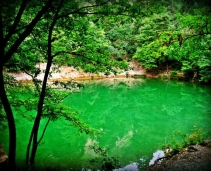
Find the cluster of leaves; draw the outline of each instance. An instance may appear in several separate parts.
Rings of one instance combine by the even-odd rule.
[[[210,81],[211,75],[210,76],[211,70],[210,66],[211,62],[211,29],[210,31],[211,26],[210,24],[211,22],[210,17],[208,14],[210,10],[210,8],[206,7],[202,8],[193,10],[194,15],[180,16],[180,21],[183,28],[183,33],[185,36],[183,45],[179,48],[174,49],[174,54],[177,58],[177,60],[180,60],[182,65],[181,70],[185,73],[191,72],[197,74],[201,81],[206,82]]]
[[[169,20],[169,16],[166,12],[161,14],[154,14],[153,16],[147,17],[140,21],[141,28],[140,26],[139,29],[140,34],[136,36],[136,40],[138,44],[138,47],[136,52],[133,58],[139,60],[143,66],[147,68],[148,69],[159,67],[160,65],[166,61],[167,55],[167,46],[162,46],[163,42],[169,43],[170,36],[168,36],[172,33],[166,31],[167,29],[168,23],[170,19]]]
[[[0,104],[0,130],[5,130],[7,127],[6,120],[6,116],[4,112],[4,110],[1,102]]]
[[[196,125],[194,125],[191,133],[185,133],[181,131],[175,131],[171,137],[171,142],[168,144],[163,145],[164,150],[167,146],[171,148],[171,153],[174,154],[178,152],[183,148],[190,146],[188,145],[193,145],[202,143],[202,141],[208,136],[203,133],[202,128],[200,128]]]
[[[7,74],[4,74],[4,77],[5,87],[8,91],[7,92],[8,97],[12,102],[17,104],[18,107],[18,102],[19,104],[21,100],[17,98],[14,98],[15,93],[19,92],[22,93],[23,87],[22,85],[11,76]],[[2,101],[0,104],[0,129],[1,129],[5,130],[7,127],[7,120],[4,108],[3,109]]]
[[[139,30],[139,34],[135,37],[138,44],[137,50],[133,58],[139,60],[143,66],[150,70],[150,69],[166,67],[167,72],[169,67],[183,72],[185,76],[192,80],[194,76],[195,77],[202,82],[209,82],[211,77],[210,67],[211,57],[211,53],[210,49],[211,45],[211,32],[210,7],[201,5],[203,4],[192,5],[192,8],[184,10],[184,3],[178,2],[179,3],[170,4],[162,7],[162,11],[155,13],[144,18],[138,22],[140,25]]]
[[[42,118],[46,118],[50,121],[55,121],[63,118],[71,122],[69,123],[82,133],[91,134],[97,135],[103,133],[98,130],[91,127],[80,119],[79,118],[79,112],[75,111],[72,111],[71,107],[65,105],[61,103],[65,97],[69,96],[71,90],[75,88],[82,88],[83,86],[82,84],[78,84],[74,82],[63,83],[59,82],[55,82],[54,85],[60,85],[62,89],[54,89],[49,86],[46,90],[45,101],[43,110],[42,114]],[[22,84],[14,79],[14,78],[6,74],[5,77],[5,85],[7,89],[7,94],[8,98],[11,102],[11,106],[16,111],[18,115],[30,121],[34,121],[35,118],[34,111],[36,111],[39,98],[39,93],[40,89],[39,84],[35,86],[31,84]],[[1,116],[0,124],[1,128],[6,129],[7,127],[6,122],[6,118],[2,104],[1,107],[1,113],[0,118]]]
[[[96,157],[89,160],[90,165],[92,170],[96,170],[100,169],[104,171],[108,171],[112,170],[116,168],[120,168],[121,167],[120,165],[120,161],[116,158],[112,156],[109,156],[108,151],[108,149],[103,149],[103,148],[99,146],[100,145],[96,143],[91,146],[89,146],[90,149],[94,151],[97,156]]]
[[[56,121],[56,120],[64,118],[65,120],[70,121],[70,125],[74,126],[77,129],[79,129],[79,132],[89,134],[95,134],[93,135],[101,134],[102,132],[98,130],[91,127],[80,119],[79,116],[79,112],[77,111],[72,111],[71,107],[63,104],[61,103],[65,97],[69,95],[69,91],[61,90],[56,90],[49,88],[48,88],[46,92],[45,101],[42,116],[43,118],[47,118],[52,121]]]
[[[136,48],[134,40],[135,30],[133,24],[133,18],[127,16],[121,17],[123,16],[120,16],[116,17],[109,17],[104,19],[106,23],[105,22],[104,28],[106,31],[106,37],[110,42],[109,50],[111,55],[118,60],[121,61],[125,59],[127,60],[127,61],[131,59],[131,56],[135,53],[136,49]]]

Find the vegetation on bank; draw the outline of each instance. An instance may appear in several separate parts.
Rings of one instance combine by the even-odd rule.
[[[191,145],[195,145],[202,144],[205,139],[210,139],[211,137],[211,130],[204,130],[201,128],[197,127],[197,125],[194,125],[192,130],[191,133],[186,133],[180,130],[175,131],[170,137],[165,137],[170,139],[168,143],[163,144],[163,150],[165,150],[168,148],[172,149],[170,150],[169,150],[167,155],[172,155],[176,154],[182,150],[182,149],[187,147]]]
[[[51,75],[51,69],[55,70],[59,70],[59,66],[66,65],[82,69],[86,72],[95,73],[104,72],[107,76],[111,73],[117,74],[119,69],[128,70],[128,61],[137,60],[146,68],[148,73],[157,74],[164,71],[173,78],[177,78],[178,72],[182,72],[186,80],[195,80],[207,83],[211,82],[211,5],[209,0],[201,0],[171,1],[167,2],[162,0],[134,1],[102,0],[78,1],[58,0],[33,1],[21,0],[9,0],[6,2],[0,1],[0,54],[1,58],[0,91],[0,96],[1,100],[0,107],[0,125],[4,128],[8,127],[9,131],[9,160],[8,162],[9,170],[16,170],[16,125],[13,110],[17,110],[20,105],[25,106],[25,111],[36,110],[36,117],[25,116],[21,111],[20,115],[31,119],[34,123],[29,140],[26,157],[26,165],[34,165],[38,145],[41,141],[45,132],[45,128],[41,137],[37,137],[41,118],[48,118],[47,127],[49,122],[57,120],[60,117],[64,117],[71,122],[74,127],[77,127],[80,132],[98,134],[99,132],[79,119],[76,112],[69,109],[65,106],[60,105],[60,101],[65,97],[65,93],[59,93],[53,90],[47,83]],[[32,77],[34,87],[23,87],[13,79],[7,76],[7,71],[23,71]],[[45,62],[47,64],[43,81],[38,80],[37,77],[42,71],[34,66],[40,62]],[[24,99],[20,99],[18,94],[23,93],[29,93],[30,98]],[[51,68],[52,64],[57,64],[58,68]],[[69,87],[65,84],[65,88]]]

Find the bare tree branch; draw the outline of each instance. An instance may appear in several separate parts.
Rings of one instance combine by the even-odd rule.
[[[4,40],[3,33],[3,29],[2,16],[2,12],[0,7],[0,58],[3,58],[4,54],[4,50],[3,41]],[[3,63],[0,64],[3,65]],[[1,60],[2,62],[2,59]]]
[[[186,38],[183,39],[183,41],[185,41],[191,38],[199,36],[207,35],[211,34],[211,32],[207,32],[207,33],[198,34],[194,34],[186,37]]]
[[[46,4],[45,5],[38,13],[36,16],[28,26],[23,33],[21,33],[19,37],[16,41],[10,48],[5,55],[2,62],[3,62],[3,64],[7,62],[11,57],[20,45],[31,32],[37,23],[43,15],[49,8],[53,2],[52,0],[48,0]]]
[[[206,30],[207,34],[209,32],[208,27],[208,18],[206,21],[206,26],[205,24]]]
[[[53,55],[52,54],[52,58],[53,58],[61,54],[67,54],[74,55],[81,56],[89,60],[91,59],[85,56],[85,55],[74,52],[60,51],[58,52]]]
[[[85,6],[78,9],[69,13],[68,13],[58,16],[58,20],[60,18],[66,17],[71,14],[107,14],[104,12],[105,13],[101,12],[81,12],[82,9],[86,9],[91,8],[102,6],[108,3],[109,2],[111,1],[109,0],[107,1],[106,1],[102,3],[94,5]]]
[[[91,8],[102,6],[108,3],[109,2],[111,1],[109,0],[107,1],[106,1],[102,3],[94,5],[86,6],[80,8],[76,11],[75,12],[82,10],[82,9]]]
[[[97,65],[100,65],[105,66],[105,63],[104,63],[99,60],[96,60],[92,61],[94,60],[88,57],[83,54],[81,54],[74,52],[60,51],[56,53],[52,56],[53,58],[57,56],[58,55],[63,54],[67,54],[81,56],[87,60],[90,61],[88,62],[94,65],[96,65],[97,62]],[[112,68],[108,65],[107,64],[106,68],[112,70]],[[94,63],[95,61],[96,63]]]
[[[24,11],[28,0],[23,0],[17,15],[15,19],[13,24],[9,30],[9,32],[6,36],[4,40],[3,46],[5,47],[8,41],[14,33],[16,28],[20,21],[22,15]]]
[[[37,141],[37,146],[39,144],[44,136],[45,132],[50,121],[50,116],[46,124],[42,134],[38,142]]]

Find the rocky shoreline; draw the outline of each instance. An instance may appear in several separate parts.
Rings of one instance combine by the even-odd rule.
[[[202,144],[198,145],[192,145],[186,148],[183,148],[180,152],[176,154],[163,159],[163,161],[158,161],[153,165],[150,166],[143,171],[211,171],[211,140],[204,140]]]
[[[59,81],[82,80],[100,79],[107,78],[132,78],[135,76],[137,76],[146,75],[146,71],[143,67],[142,68],[138,62],[132,62],[128,65],[133,69],[126,71],[119,70],[118,74],[116,75],[112,74],[108,75],[106,75],[103,73],[95,74],[91,73],[87,73],[80,69],[76,69],[72,67],[67,66],[63,66],[59,67],[59,71],[57,68],[54,72],[54,68],[58,67],[54,65],[51,68],[51,77],[49,77],[49,82],[54,81]],[[31,76],[23,72],[18,72],[20,73],[8,73],[12,76],[18,81],[26,82],[32,80]],[[46,63],[40,63],[35,66],[40,69],[41,72],[36,79],[43,80],[44,76],[44,71],[46,67]]]

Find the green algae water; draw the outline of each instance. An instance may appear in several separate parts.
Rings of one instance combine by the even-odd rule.
[[[153,153],[161,149],[162,146],[171,142],[171,137],[175,131],[181,131],[185,133],[191,133],[194,125],[203,129],[204,132],[210,132],[211,116],[211,87],[197,84],[180,82],[152,80],[113,79],[109,80],[91,81],[85,84],[85,87],[76,93],[72,93],[62,102],[80,112],[80,118],[91,126],[104,132],[104,134],[97,136],[92,136],[84,134],[80,134],[77,130],[73,128],[69,122],[62,119],[54,122],[50,122],[36,156],[36,164],[43,166],[55,166],[74,169],[79,168],[88,167],[88,160],[96,155],[87,147],[95,143],[104,148],[109,148],[108,154],[119,159],[123,168],[127,169],[127,166],[132,166],[127,170],[141,170],[147,166],[153,157]],[[26,149],[31,129],[33,123],[19,116],[15,116],[17,127],[17,161],[23,164],[25,157]],[[8,130],[0,132],[0,142],[3,142],[6,150],[8,153]],[[47,120],[43,119],[41,122],[41,131]]]

